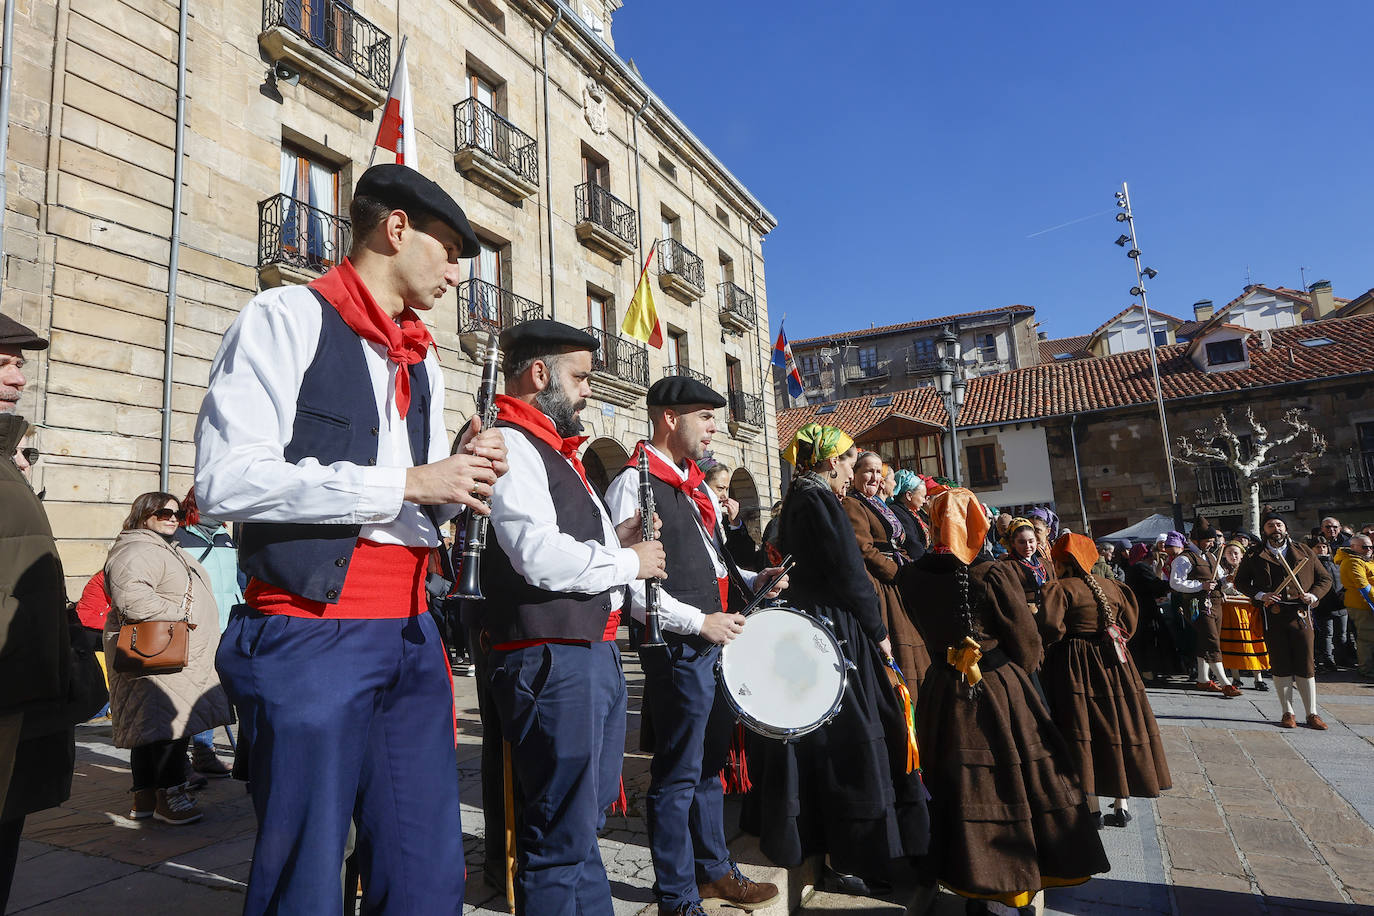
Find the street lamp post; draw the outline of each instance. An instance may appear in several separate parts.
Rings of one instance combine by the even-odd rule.
[[[957,418],[964,399],[965,385],[958,335],[947,325],[936,339],[938,361],[936,373],[937,389],[944,403],[949,419],[949,462],[947,476],[953,480],[959,480],[957,438]]]
[[[1136,233],[1127,184],[1124,180],[1120,191],[1115,194],[1117,207],[1121,209],[1116,216],[1116,220],[1127,224],[1129,235],[1119,236],[1115,243],[1122,247],[1129,241],[1130,248],[1127,254],[1133,261],[1138,282],[1130,291],[1131,295],[1139,298],[1144,317],[1155,397],[1161,429],[1174,523],[1177,530],[1183,530],[1182,508],[1179,498],[1171,451],[1170,439],[1159,375],[1155,344],[1154,325],[1147,301],[1145,280],[1157,277],[1157,271],[1149,267],[1142,267],[1141,256]]]

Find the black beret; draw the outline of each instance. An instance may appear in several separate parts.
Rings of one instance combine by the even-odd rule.
[[[6,315],[0,314],[0,345],[12,347],[22,350],[45,350],[49,345],[47,340],[39,336],[31,329]]]
[[[1253,534],[1245,530],[1237,530],[1232,533],[1233,538],[1244,538],[1251,541],[1255,541],[1259,539]]]
[[[1198,541],[1220,537],[1222,534],[1220,530],[1207,526],[1195,525],[1191,532],[1191,540]]]
[[[509,352],[513,349],[534,346],[546,346],[552,352],[568,348],[595,352],[600,345],[596,337],[563,323],[547,319],[537,319],[519,323],[504,330],[500,335],[499,346],[503,352]]]
[[[462,239],[461,257],[472,258],[480,254],[481,246],[462,209],[453,198],[436,183],[409,167],[397,164],[378,164],[367,169],[357,183],[354,195],[369,197],[413,215],[420,213],[432,215],[453,229]]]
[[[670,376],[659,380],[649,388],[647,396],[647,405],[651,407],[671,407],[702,404],[715,408],[723,407],[727,403],[725,398],[706,385],[688,376]]]

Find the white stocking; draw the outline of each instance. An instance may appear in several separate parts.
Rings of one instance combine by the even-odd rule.
[[[1113,806],[1116,810],[1124,812],[1128,810],[1126,798],[1116,798],[1113,803]]]
[[[1231,685],[1231,681],[1228,677],[1224,668],[1223,663],[1219,662],[1207,663],[1216,673],[1214,680],[1219,684],[1224,687]]]
[[[1293,678],[1282,676],[1274,676],[1274,682],[1281,709],[1281,714],[1293,714],[1292,698],[1293,692]]]
[[[1209,677],[1207,673],[1208,664],[1202,657],[1196,658],[1196,682],[1200,684],[1208,683]]]
[[[1256,685],[1263,683],[1263,671],[1257,670],[1253,672],[1254,676],[1254,680]]]
[[[1307,715],[1311,716],[1317,714],[1316,691],[1316,683],[1315,678],[1300,677],[1294,679],[1297,690]]]

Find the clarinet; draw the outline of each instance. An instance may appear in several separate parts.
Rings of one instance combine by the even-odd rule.
[[[648,462],[647,448],[641,447],[637,463],[639,478],[639,504],[642,521],[642,541],[653,541],[656,537],[654,527],[655,504]],[[645,633],[639,648],[654,648],[667,647],[662,635],[660,619],[660,582],[657,578],[645,580]]]
[[[481,555],[485,546],[489,527],[489,516],[469,510],[465,528],[464,542],[461,554],[461,569],[458,596],[468,600],[485,600],[480,588],[480,565]],[[477,406],[483,432],[495,424],[497,416],[497,406],[495,402],[498,369],[497,365],[500,354],[497,335],[490,332],[486,344],[486,353],[481,386],[479,390]],[[490,496],[484,501],[490,506]]]

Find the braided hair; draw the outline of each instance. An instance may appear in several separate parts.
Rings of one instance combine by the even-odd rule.
[[[969,567],[956,559],[955,580],[958,591],[959,607],[964,625],[965,635],[974,636],[973,611],[969,572]]]
[[[1092,592],[1098,609],[1100,626],[1103,629],[1116,623],[1116,616],[1115,609],[1106,596],[1099,581],[1088,570],[1081,570],[1081,576]]]

